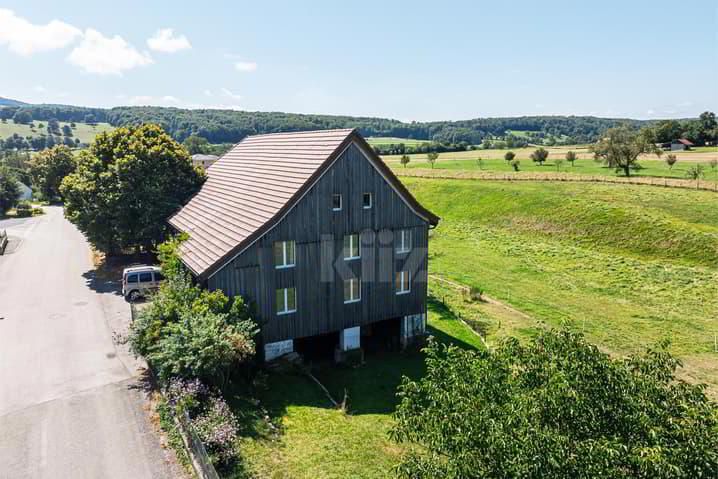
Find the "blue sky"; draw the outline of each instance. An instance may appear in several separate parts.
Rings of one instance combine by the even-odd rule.
[[[642,118],[687,117],[718,108],[718,4],[715,0],[661,1],[632,0],[592,2],[564,1],[450,1],[435,2],[245,1],[21,1],[4,1],[0,5],[0,95],[32,102],[62,103],[103,107],[132,104],[378,116],[421,121],[540,114],[568,114]]]

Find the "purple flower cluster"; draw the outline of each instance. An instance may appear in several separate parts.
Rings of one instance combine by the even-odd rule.
[[[172,378],[166,389],[166,395],[169,405],[174,408],[184,410],[191,414],[195,408],[201,404],[210,394],[210,389],[198,379],[186,380],[179,378]]]
[[[224,399],[215,395],[211,395],[203,413],[192,419],[192,424],[195,430],[210,454],[214,455],[221,462],[226,463],[232,460],[235,456],[234,444],[238,436],[239,430],[237,419]]]

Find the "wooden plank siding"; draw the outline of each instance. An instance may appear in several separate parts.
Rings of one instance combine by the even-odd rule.
[[[220,289],[231,296],[241,295],[255,304],[264,343],[322,334],[386,319],[425,312],[427,269],[428,222],[412,211],[363,154],[356,143],[352,143],[287,215],[273,229],[206,280],[209,290]],[[275,241],[292,240],[296,242],[296,267],[276,270],[273,261],[273,246]],[[283,287],[295,287],[297,295],[297,312],[277,316],[275,309],[275,290]],[[361,302],[349,304],[343,303],[343,279],[348,271],[362,278]],[[343,235],[361,233],[361,259],[343,261]],[[412,269],[410,294],[395,295],[393,274],[406,265]],[[392,232],[409,228],[412,232],[412,248],[410,254],[398,255],[395,250]],[[342,194],[342,211],[332,211],[332,194]],[[364,209],[362,203],[363,193],[373,193],[372,208]],[[329,281],[322,281],[322,271],[329,272]]]

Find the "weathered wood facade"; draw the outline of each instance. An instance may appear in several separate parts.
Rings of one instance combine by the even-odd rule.
[[[270,231],[207,279],[208,289],[220,289],[229,295],[241,295],[255,304],[263,341],[267,343],[327,333],[387,319],[425,313],[427,261],[428,221],[415,213],[372,164],[357,143],[351,143],[296,205]],[[275,242],[289,240],[296,242],[296,265],[290,268],[278,269],[274,266],[273,247]],[[277,315],[275,290],[286,287],[296,287],[296,313]],[[361,300],[354,303],[344,304],[343,280],[348,274],[361,279]],[[360,259],[343,260],[343,236],[355,233],[361,234]],[[403,269],[410,271],[411,288],[408,294],[396,294],[395,273]],[[411,247],[409,253],[397,253],[395,233],[402,229],[411,229]],[[342,208],[339,212],[332,209],[333,194],[342,194]],[[372,193],[372,208],[363,208],[363,193]]]
[[[200,282],[211,290],[223,290],[228,296],[241,295],[254,305],[266,359],[292,350],[295,339],[339,332],[339,352],[360,347],[360,334],[370,330],[361,326],[395,318],[399,324],[402,344],[424,331],[426,315],[427,245],[429,228],[438,224],[439,218],[421,206],[355,130],[327,130],[323,131],[282,133],[247,137],[208,169],[208,179],[199,192],[179,211],[169,219],[171,226],[190,235],[180,248],[182,260]],[[357,235],[350,243],[351,254],[345,259],[345,237]],[[275,255],[275,245],[281,245],[279,260]],[[359,252],[352,249],[358,242]]]

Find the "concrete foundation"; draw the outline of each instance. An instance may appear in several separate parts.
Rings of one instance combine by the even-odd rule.
[[[421,341],[425,337],[426,331],[426,314],[424,313],[405,316],[401,319],[400,328],[400,341],[402,349],[405,349],[415,343]]]
[[[264,349],[264,361],[270,361],[286,354],[290,353],[294,351],[294,343],[292,339],[288,340],[265,344]]]

